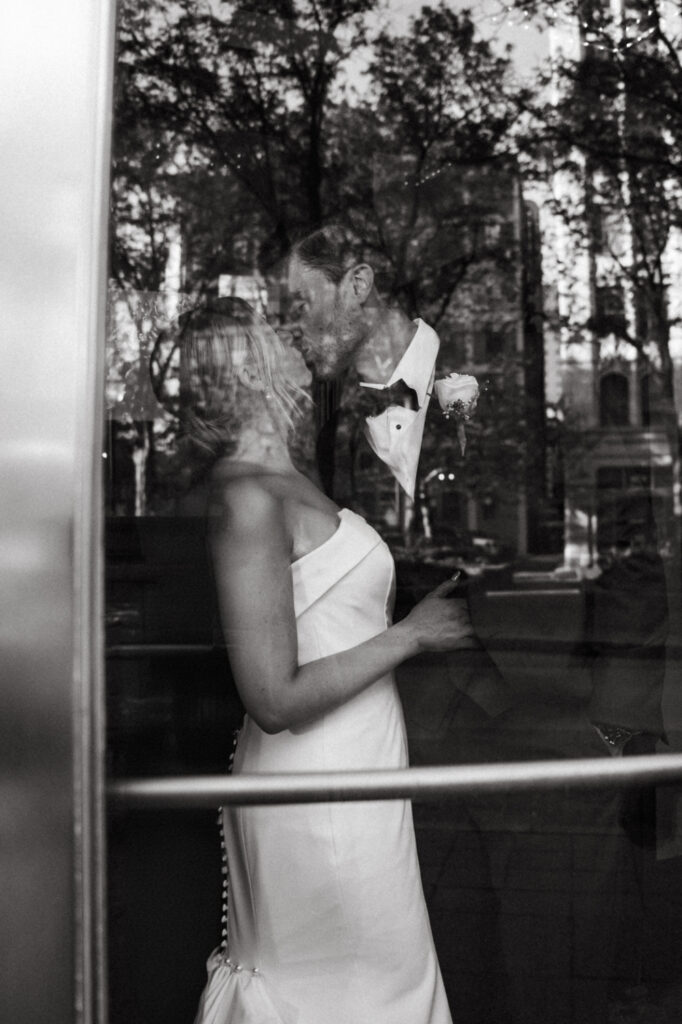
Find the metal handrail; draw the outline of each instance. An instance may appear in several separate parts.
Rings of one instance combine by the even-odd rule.
[[[107,658],[157,657],[185,655],[226,654],[227,650],[223,642],[190,642],[180,643],[123,641],[109,643],[104,650]],[[574,652],[579,645],[576,640],[550,637],[512,637],[499,635],[481,637],[485,649],[491,651],[523,651],[531,654],[551,652],[564,654]],[[633,649],[617,643],[603,641],[598,641],[610,655],[633,658]],[[669,641],[665,646],[666,659],[682,659],[682,643]],[[662,647],[649,648],[639,645],[636,652],[639,658],[661,657]],[[442,658],[442,654],[425,654],[418,656],[425,660]]]
[[[136,658],[159,657],[197,656],[219,654],[226,655],[226,648],[222,645],[210,643],[146,643],[142,644],[128,643],[117,643],[106,647],[105,653],[107,658]]]
[[[619,758],[595,758],[469,765],[419,767],[397,770],[378,770],[310,773],[217,775],[149,778],[111,781],[107,794],[112,803],[130,808],[193,808],[232,804],[238,805],[285,804],[407,798],[423,800],[490,794],[566,788],[605,788],[682,781],[682,754],[664,754]]]

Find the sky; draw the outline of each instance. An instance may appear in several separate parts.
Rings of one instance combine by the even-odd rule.
[[[457,11],[469,9],[481,35],[489,39],[502,51],[507,43],[513,46],[515,62],[520,73],[530,71],[547,56],[547,36],[527,24],[523,24],[522,19],[518,14],[509,15],[506,10],[509,5],[503,0],[446,0],[448,6]],[[410,16],[417,14],[428,0],[384,0],[385,8],[392,27],[397,30],[405,27]]]

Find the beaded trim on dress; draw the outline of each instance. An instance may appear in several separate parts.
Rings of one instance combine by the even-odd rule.
[[[229,891],[229,870],[224,832],[223,817],[223,808],[221,805],[218,809],[218,823],[220,839],[222,884],[221,943],[219,949],[224,965],[231,966],[241,971],[241,965],[232,965],[228,952]],[[227,774],[232,773],[236,749],[241,729],[236,729],[233,733],[233,740],[231,752],[228,759]],[[256,973],[258,968],[253,968]]]

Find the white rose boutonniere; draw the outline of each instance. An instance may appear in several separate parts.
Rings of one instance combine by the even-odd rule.
[[[446,418],[454,418],[457,424],[457,432],[461,450],[464,456],[466,444],[465,424],[471,417],[475,409],[479,394],[479,386],[476,378],[468,374],[461,374],[453,372],[446,377],[435,381],[434,388],[436,396]]]

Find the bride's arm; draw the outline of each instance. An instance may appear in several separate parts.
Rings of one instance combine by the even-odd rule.
[[[241,485],[211,518],[211,537],[219,602],[232,670],[242,702],[251,718],[266,732],[273,733],[297,726],[346,702],[406,659],[424,650],[445,650],[468,645],[472,632],[465,601],[443,599],[455,585],[448,582],[429,595],[404,620],[352,649],[299,666],[291,571],[291,544],[280,499],[257,486]]]

